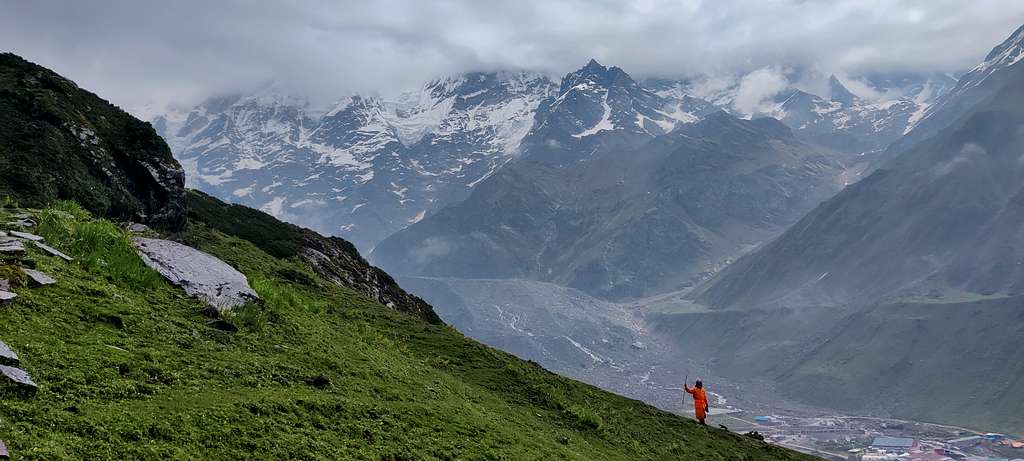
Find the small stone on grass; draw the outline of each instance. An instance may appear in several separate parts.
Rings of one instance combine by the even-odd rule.
[[[16,241],[0,241],[0,253],[7,254],[24,254],[26,250],[24,244],[20,241],[14,240]]]
[[[56,280],[48,275],[42,272],[32,269],[22,268],[22,270],[28,277],[30,286],[42,286],[55,284]]]
[[[14,392],[25,395],[34,395],[38,388],[25,370],[10,366],[0,365],[0,374],[6,379],[8,384]]]
[[[37,247],[47,253],[54,256],[59,257],[67,261],[72,261],[73,258],[47,245],[40,242],[33,242]]]
[[[43,241],[44,239],[43,237],[38,235],[26,232],[16,231],[10,231],[10,235],[18,238],[32,241],[37,242]]]
[[[128,223],[126,228],[129,232],[138,233],[143,233],[149,230],[149,227],[144,224],[138,223]]]
[[[4,342],[0,341],[0,365],[4,365],[11,366],[15,367],[19,365],[19,359],[16,353],[8,346]]]

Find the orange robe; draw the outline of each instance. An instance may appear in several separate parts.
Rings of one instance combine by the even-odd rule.
[[[706,416],[706,410],[708,406],[707,398],[704,389],[700,388],[695,388],[685,387],[684,390],[693,396],[694,401],[695,415],[698,420],[703,420]]]

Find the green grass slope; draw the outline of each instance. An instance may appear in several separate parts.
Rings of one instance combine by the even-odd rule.
[[[246,274],[265,302],[239,308],[230,318],[241,330],[230,334],[208,327],[200,312],[203,305],[162,280],[133,257],[128,236],[114,224],[93,218],[71,203],[36,212],[40,231],[51,244],[77,257],[71,264],[31,249],[28,257],[59,281],[54,287],[16,288],[18,300],[0,310],[0,337],[20,354],[23,366],[41,386],[35,397],[0,399],[0,436],[11,448],[15,459],[574,459],[658,459],[717,460],[808,459],[802,455],[722,431],[697,426],[694,422],[553,374],[533,364],[476,343],[451,328],[384,307],[356,291],[324,280],[296,257],[275,258],[249,242],[193,221],[180,239],[220,257]]]

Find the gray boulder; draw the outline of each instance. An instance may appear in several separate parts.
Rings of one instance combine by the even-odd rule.
[[[176,242],[160,239],[136,237],[133,241],[145,264],[157,271],[172,283],[183,288],[189,295],[202,299],[219,312],[231,309],[252,300],[259,300],[258,296],[248,283],[244,275],[221,260],[206,253]]]

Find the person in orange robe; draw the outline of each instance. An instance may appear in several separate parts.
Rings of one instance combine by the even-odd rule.
[[[694,402],[695,416],[701,425],[706,425],[705,420],[707,413],[709,410],[708,401],[701,381],[698,379],[695,383],[695,387],[690,388],[687,383],[684,383],[684,391],[692,395]]]

